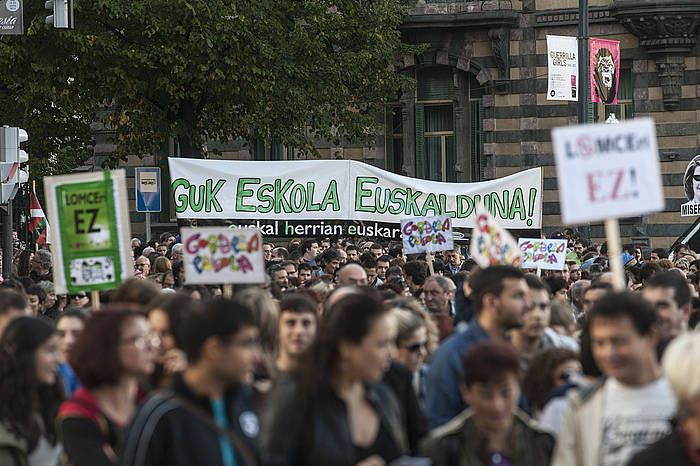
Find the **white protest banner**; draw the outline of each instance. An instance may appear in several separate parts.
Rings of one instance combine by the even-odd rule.
[[[344,160],[256,161],[234,161],[170,158],[169,163],[174,204],[178,218],[228,219],[275,222],[269,230],[261,228],[263,234],[277,236],[382,236],[400,238],[400,219],[424,216],[450,215],[453,227],[472,228],[475,224],[475,206],[483,202],[505,228],[536,229],[541,227],[542,183],[541,168],[526,170],[504,178],[476,183],[445,183],[416,179],[395,174],[361,162]],[[386,232],[378,226],[380,222],[395,224]],[[362,230],[355,224],[343,226],[338,222],[364,222]],[[309,225],[294,225],[295,221],[306,221]]]
[[[564,270],[566,267],[566,255],[567,241],[563,239],[547,239],[519,238],[518,243],[522,256],[522,268],[550,270]]]
[[[654,123],[649,117],[613,124],[582,125],[552,129],[552,136],[561,205],[562,219],[565,224],[574,224],[641,215],[663,210],[664,203]]]
[[[470,246],[470,254],[481,267],[487,267],[493,265],[508,265],[519,266],[521,262],[521,252],[517,242],[515,240],[481,204],[476,208],[477,212],[477,225],[473,230]]]
[[[547,35],[548,77],[548,83],[547,100],[555,100],[578,101],[578,84],[579,80],[578,71],[578,43],[576,37],[559,36]]]
[[[93,292],[115,288],[124,280],[133,275],[132,251],[130,247],[130,226],[124,169],[44,178],[44,183],[49,223],[57,227],[52,230],[52,252],[54,284],[57,294],[76,293],[88,291]]]
[[[181,240],[184,247],[184,257],[185,283],[190,284],[220,284],[243,283],[263,283],[265,278],[265,272],[262,248],[263,241],[259,230],[252,228],[209,227],[181,228]]]
[[[403,245],[403,249],[406,254],[441,251],[454,249],[454,244],[452,232],[451,219],[447,214],[442,216],[422,217],[401,220],[401,226]]]

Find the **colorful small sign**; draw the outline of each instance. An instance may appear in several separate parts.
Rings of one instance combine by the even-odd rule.
[[[470,254],[481,267],[486,267],[494,265],[505,265],[520,266],[522,260],[521,255],[521,251],[516,241],[495,219],[482,205],[476,207],[476,226],[473,230],[470,247]]]
[[[124,170],[107,171],[102,172],[45,178],[44,182],[50,223],[58,226],[58,233],[52,253],[54,270],[54,281],[57,293],[72,293],[113,289],[129,276],[133,268],[131,264],[131,250],[127,248],[130,243],[129,221]]]
[[[440,215],[442,216],[420,217],[401,220],[401,229],[404,253],[409,254],[431,252],[454,249],[454,245],[452,229],[452,222],[449,215]]]
[[[189,284],[222,284],[245,283],[262,283],[265,279],[265,272],[262,248],[262,236],[258,228],[201,227],[197,228],[181,228],[181,235],[184,251],[185,282]]]
[[[522,268],[532,269],[555,270],[562,270],[566,268],[566,257],[567,241],[563,239],[543,239],[519,238],[518,243],[522,256]]]

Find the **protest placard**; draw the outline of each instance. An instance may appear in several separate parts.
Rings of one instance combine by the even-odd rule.
[[[649,118],[642,118],[613,125],[609,124],[583,125],[555,128],[552,133],[563,223],[574,224],[641,215],[664,210],[664,198],[660,173],[654,122]]]
[[[576,37],[547,35],[548,77],[548,85],[547,100],[556,100],[577,101],[578,99],[579,74],[578,63],[578,42]]]
[[[199,228],[181,228],[181,240],[184,246],[184,260],[185,282],[189,284],[221,284],[244,283],[263,283],[265,278],[265,272],[262,248],[263,243],[260,231],[255,228],[199,227]]]
[[[562,270],[566,268],[566,255],[567,241],[563,239],[547,239],[519,238],[518,243],[522,256],[522,268],[550,270]]]
[[[525,170],[503,178],[473,183],[451,183],[430,181],[398,175],[362,162],[347,160],[242,161],[169,158],[169,163],[174,206],[178,218],[224,219],[256,222],[264,235],[312,237],[331,236],[361,236],[401,239],[400,219],[424,216],[450,215],[453,228],[473,228],[475,224],[475,206],[481,202],[491,211],[505,228],[536,229],[541,228],[542,184],[542,168]]]
[[[52,254],[55,289],[57,294],[106,290],[114,288],[133,273],[132,252],[130,248],[130,229],[125,177],[125,170],[106,171],[44,178],[49,223],[58,226],[54,231]]]
[[[477,225],[473,230],[470,247],[470,254],[475,261],[482,267],[487,267],[493,265],[508,265],[519,266],[521,263],[521,251],[516,241],[496,220],[482,205],[476,207]]]
[[[401,227],[404,253],[409,254],[431,252],[454,249],[451,218],[447,215],[442,216],[422,217],[401,220]]]

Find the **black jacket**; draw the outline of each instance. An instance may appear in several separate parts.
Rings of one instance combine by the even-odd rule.
[[[627,466],[657,466],[661,465],[676,466],[695,466],[685,451],[681,440],[676,430],[670,434],[663,438],[636,454]]]
[[[417,454],[420,440],[428,433],[428,428],[427,419],[421,407],[414,389],[412,381],[412,374],[406,367],[393,361],[385,375],[383,381],[395,394],[400,406],[403,425],[404,425],[410,450],[412,454]]]
[[[156,393],[144,403],[135,416],[127,432],[126,439],[121,451],[120,464],[126,466],[223,466],[219,440],[221,434],[201,415],[206,414],[211,420],[212,412],[209,398],[196,396],[185,383],[179,374],[175,379],[172,389]],[[254,406],[253,389],[247,386],[240,386],[228,391],[224,398],[231,432],[240,443],[233,444],[237,466],[253,466],[258,463],[257,440],[259,429],[258,419]],[[195,405],[199,410],[191,409]]]
[[[278,379],[267,401],[267,405],[262,417],[261,450],[262,464],[266,466],[352,466],[356,464],[356,451],[352,440],[346,405],[335,393],[331,391],[320,394],[312,400],[305,399],[298,380],[294,375],[284,375]],[[380,419],[381,428],[386,429],[397,450],[402,453],[407,453],[407,444],[401,418],[401,411],[391,390],[382,383],[366,384],[366,398],[375,409]]]

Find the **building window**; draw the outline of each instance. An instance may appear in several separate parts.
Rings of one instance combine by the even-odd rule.
[[[425,105],[424,110],[424,136],[423,140],[428,167],[427,172],[427,179],[437,181],[454,181],[454,170],[448,170],[447,167],[454,167],[455,163],[454,156],[454,130],[453,105],[437,104],[435,105]]]

